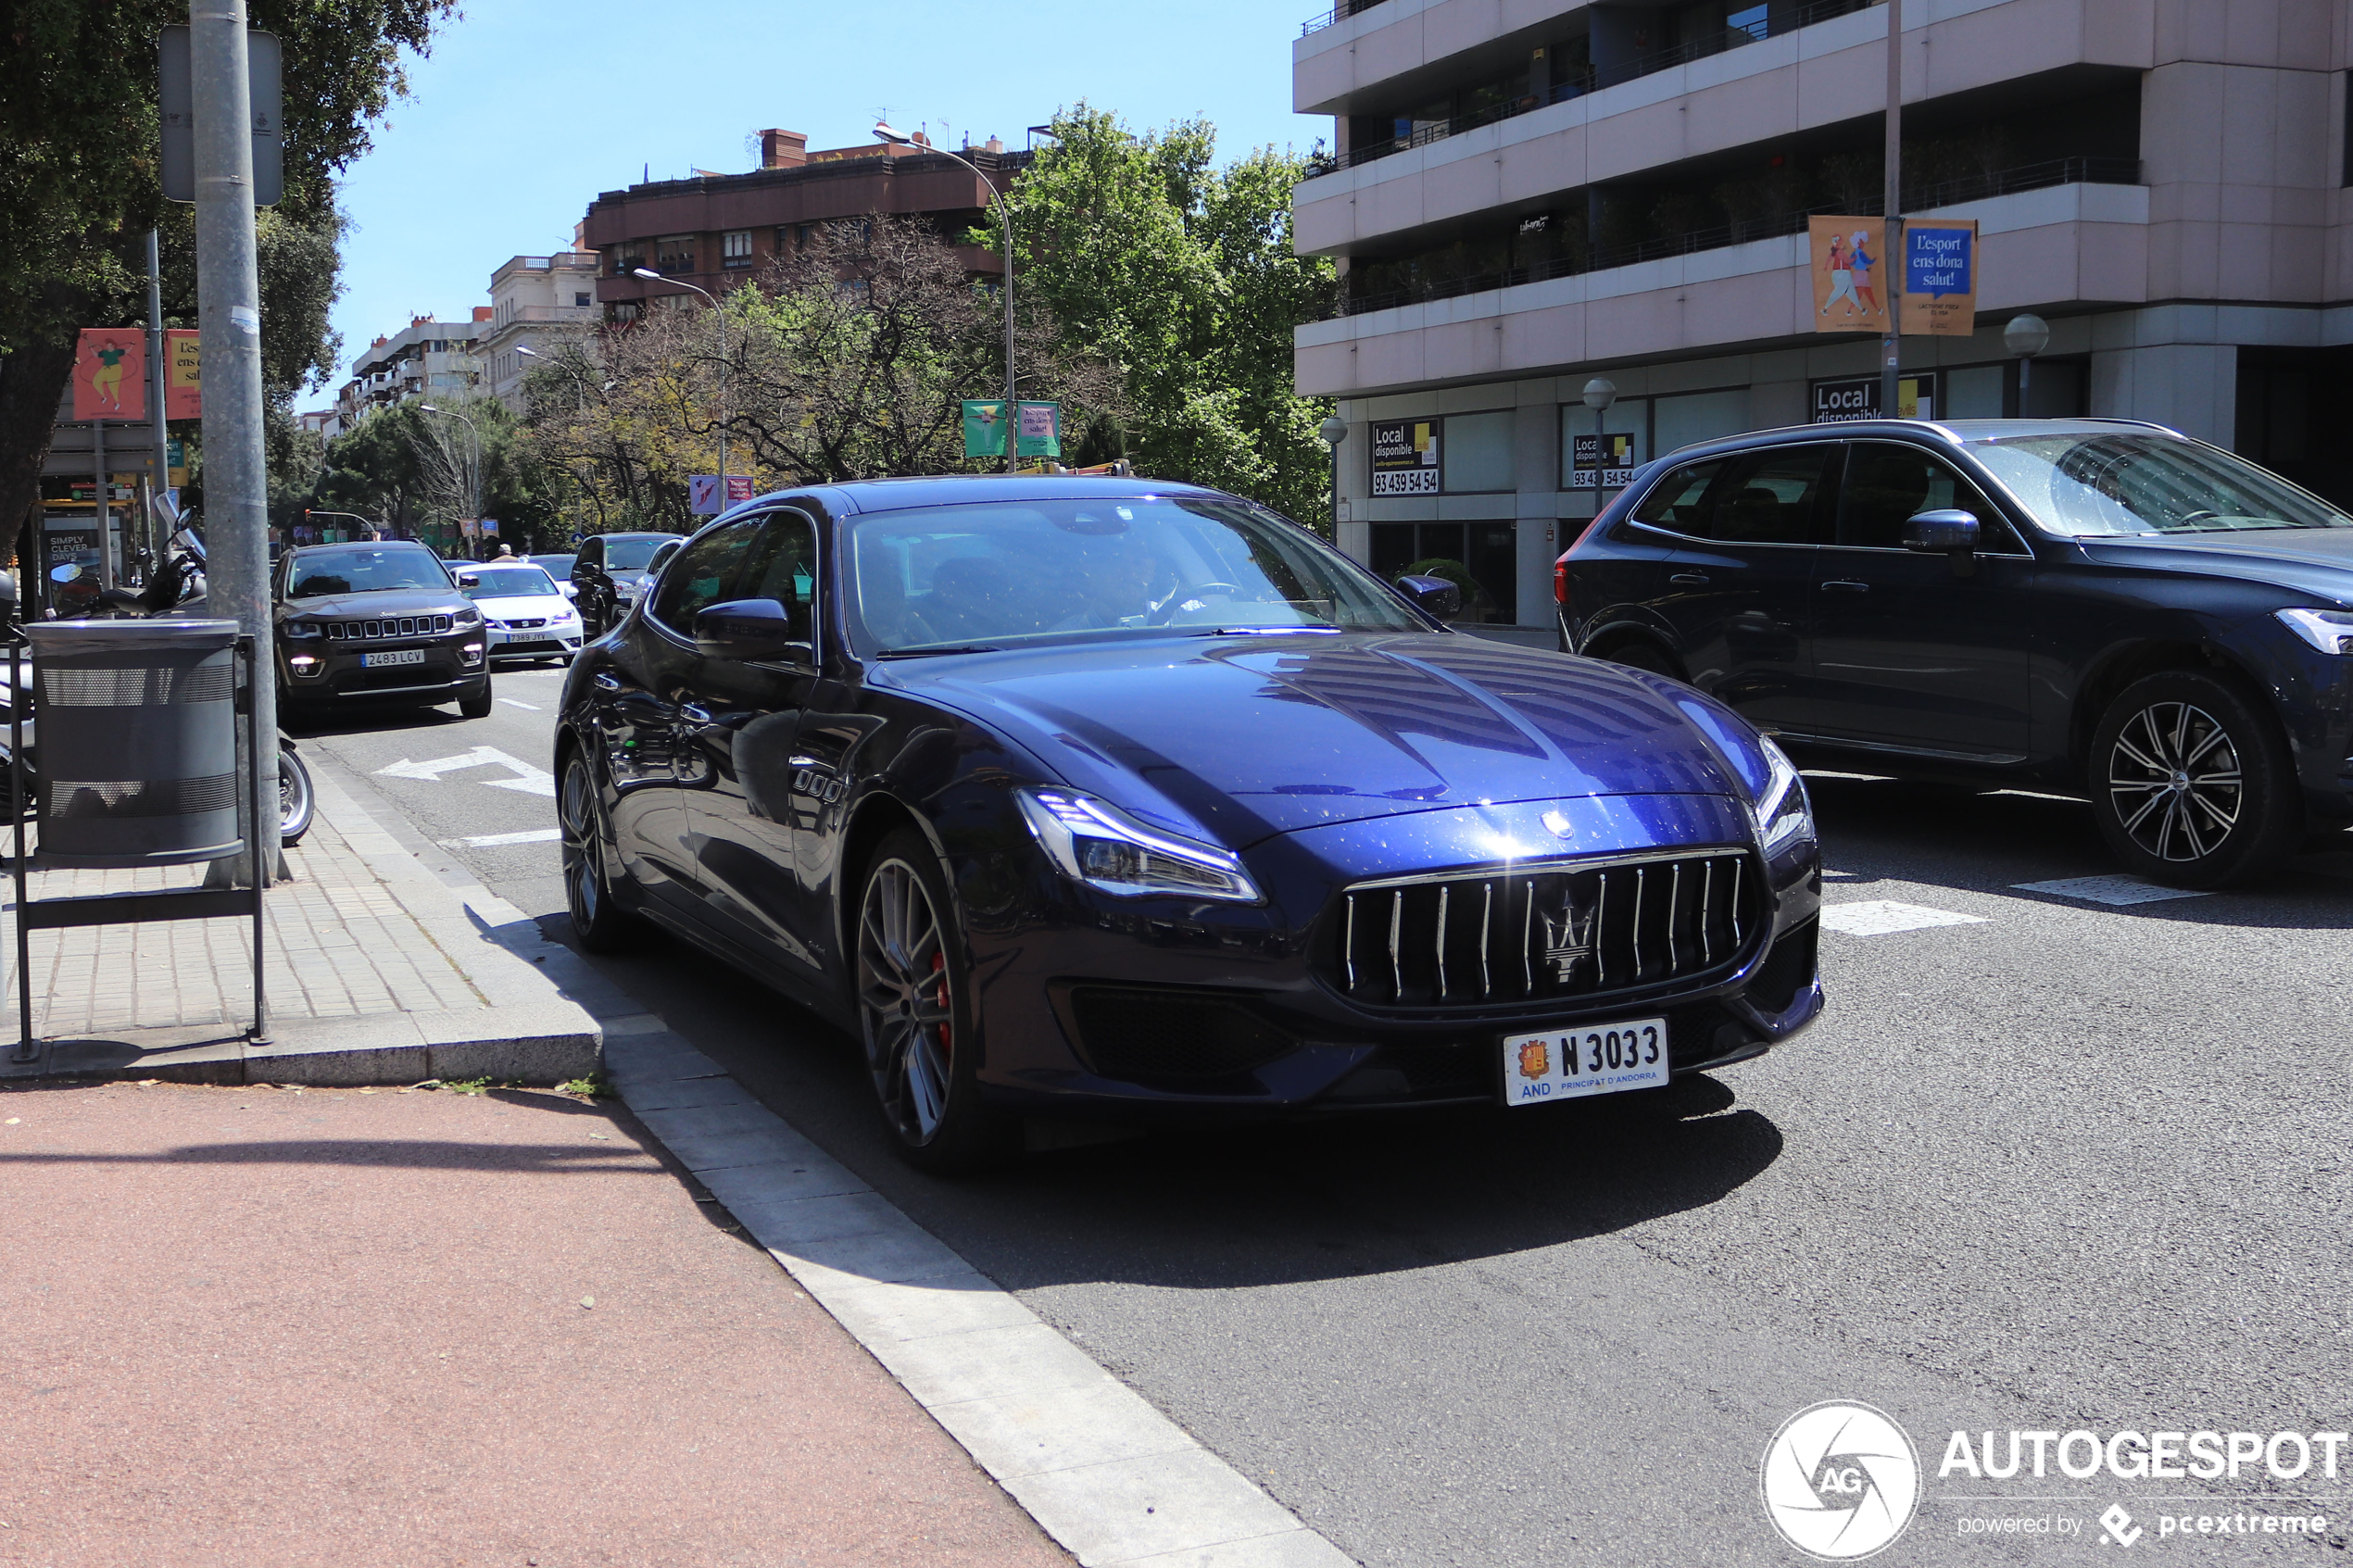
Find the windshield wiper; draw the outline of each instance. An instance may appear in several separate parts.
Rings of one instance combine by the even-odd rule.
[[[996,645],[959,645],[961,646],[931,646],[885,650],[877,656],[884,659],[917,658],[1001,651]]]

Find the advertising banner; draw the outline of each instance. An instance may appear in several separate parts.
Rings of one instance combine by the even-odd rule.
[[[1375,496],[1436,495],[1440,491],[1440,447],[1441,420],[1433,419],[1422,420],[1377,420],[1372,422],[1371,494]]]
[[[168,420],[195,420],[201,418],[199,332],[192,329],[167,330],[165,404]]]
[[[1571,489],[1594,488],[1597,483],[1604,486],[1622,486],[1630,481],[1635,468],[1634,455],[1635,438],[1630,433],[1578,433],[1572,436],[1572,462]]]
[[[754,495],[754,481],[751,475],[731,475],[725,477],[724,489],[726,504],[730,507],[752,499]]]
[[[1816,331],[1884,333],[1889,320],[1884,287],[1888,272],[1882,254],[1885,226],[1877,217],[1815,216],[1808,220]]]
[[[688,483],[690,514],[698,516],[715,516],[726,509],[724,486],[720,476],[709,474],[689,475]]]
[[[964,454],[967,458],[1002,456],[1005,450],[1004,423],[1005,405],[1002,400],[964,400],[962,405],[964,445]]]
[[[1881,418],[1880,377],[1874,376],[1818,382],[1812,385],[1811,423],[1827,423]],[[1934,420],[1938,376],[1932,371],[1906,372],[1898,378],[1898,407],[1891,417],[1900,419]]]
[[[1974,332],[1975,296],[1974,257],[1978,228],[1974,220],[1906,221],[1903,234],[1905,263],[1902,282],[1901,327],[1905,333],[1969,336]]]
[[[145,332],[137,328],[82,329],[72,373],[73,419],[78,421],[106,420],[143,420],[147,417]]]
[[[1018,407],[1017,456],[1059,458],[1061,454],[1060,431],[1060,408],[1058,402],[1046,401],[1035,402],[1024,401]]]

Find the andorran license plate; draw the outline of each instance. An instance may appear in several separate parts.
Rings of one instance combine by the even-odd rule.
[[[1505,1105],[1520,1106],[1660,1085],[1669,1082],[1667,1020],[1658,1017],[1507,1036],[1502,1041]]]
[[[425,650],[421,648],[403,649],[369,652],[362,655],[363,667],[370,668],[422,664],[425,659]]]

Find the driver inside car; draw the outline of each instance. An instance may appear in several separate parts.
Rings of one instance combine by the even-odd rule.
[[[1129,530],[1080,536],[1067,562],[1068,581],[1077,603],[1048,630],[1057,632],[1143,625],[1159,607],[1153,589],[1167,574],[1152,552]]]

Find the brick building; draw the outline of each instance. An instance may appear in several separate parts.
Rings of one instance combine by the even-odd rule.
[[[643,183],[602,194],[588,207],[583,231],[585,245],[602,257],[596,295],[609,320],[633,320],[647,297],[680,295],[631,274],[641,266],[717,294],[754,275],[767,262],[804,243],[819,225],[878,213],[922,215],[950,241],[971,228],[994,226],[988,186],[1004,189],[1029,155],[1006,151],[999,141],[958,150],[988,177],[987,184],[950,157],[923,146],[872,144],[811,152],[804,132],[761,131],[761,168],[749,172]],[[986,276],[1001,270],[993,249],[959,245],[968,273]]]

